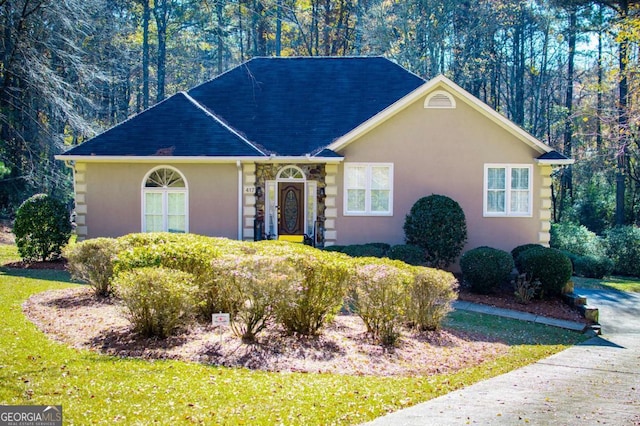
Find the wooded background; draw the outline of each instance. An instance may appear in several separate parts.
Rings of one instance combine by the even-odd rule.
[[[331,56],[384,55],[426,79],[442,73],[558,151],[577,160],[575,166],[558,169],[553,184],[553,220],[579,222],[598,233],[617,224],[640,224],[640,155],[639,114],[640,0],[477,0],[473,1],[393,0],[0,0],[0,217],[11,217],[20,203],[34,193],[43,192],[65,199],[72,205],[70,171],[52,157],[180,90],[187,90],[255,56]]]

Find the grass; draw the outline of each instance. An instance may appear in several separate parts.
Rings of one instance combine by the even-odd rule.
[[[4,265],[8,263],[20,261],[21,259],[18,253],[17,246],[14,244],[10,245],[6,244],[0,244],[0,265]]]
[[[73,286],[66,272],[7,270],[0,273],[0,316],[4,319],[0,331],[0,405],[32,404],[37,405],[62,405],[65,424],[151,424],[357,424],[405,407],[434,398],[484,379],[498,375],[548,356],[584,339],[583,335],[544,326],[465,312],[455,312],[448,317],[446,326],[484,334],[492,338],[499,338],[511,345],[508,354],[497,359],[450,374],[401,378],[357,377],[326,374],[272,373],[218,367],[175,361],[148,361],[99,355],[89,351],[74,349],[50,340],[25,318],[20,305],[31,295],[42,291]]]
[[[598,279],[578,277],[573,277],[572,280],[576,288],[581,288],[601,290],[614,290],[626,292],[633,292],[640,293],[640,278],[632,277],[623,277],[615,276],[613,277],[607,277],[602,279]]]

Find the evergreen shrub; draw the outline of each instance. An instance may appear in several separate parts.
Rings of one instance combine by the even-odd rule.
[[[518,246],[511,250],[511,254],[515,264],[516,269],[521,272],[523,266],[519,262],[519,258],[522,253],[528,250],[533,249],[546,248],[540,244],[530,243],[532,244],[526,244]]]
[[[537,248],[539,249],[526,250],[519,255],[518,260],[522,267],[521,273],[523,273],[533,281],[536,280],[540,282],[539,296],[542,298],[552,298],[561,295],[565,285],[570,279],[572,275],[572,264],[570,259],[559,250],[550,248]]]
[[[300,282],[299,272],[294,269],[281,258],[276,256],[252,255],[246,256],[224,256],[212,261],[212,268],[215,273],[222,311],[230,313],[232,331],[246,343],[254,342],[257,334],[265,328],[274,317],[275,313],[274,307],[283,296],[288,282]]]
[[[164,338],[173,334],[180,326],[185,324],[191,319],[195,304],[194,300],[197,290],[192,274],[162,267],[143,267],[120,272],[112,281],[115,294],[122,300],[135,330],[144,336]]]
[[[424,249],[426,264],[433,267],[444,268],[454,262],[461,252],[467,239],[466,219],[463,210],[457,202],[446,196],[434,194],[420,199],[414,204],[405,219],[404,227],[405,237],[407,244],[416,245]]]
[[[409,295],[408,290],[412,284],[413,276],[402,263],[393,264],[392,261],[377,261],[373,258],[364,258],[359,262],[355,262],[355,269],[351,279],[351,304],[354,308],[357,315],[363,320],[369,333],[382,344],[390,346],[395,344],[400,335],[401,328],[407,317],[406,313],[407,299]]]
[[[608,254],[614,263],[614,273],[622,275],[640,277],[640,228],[633,226],[620,226],[610,230],[606,233]]]
[[[223,249],[227,240],[220,241],[212,237],[202,237],[189,234],[133,234],[122,238],[122,245],[132,244],[130,248],[120,251],[115,261],[114,272],[118,274],[123,271],[144,267],[161,267],[178,270],[192,274],[199,290],[198,299],[199,314],[205,319],[210,318],[212,313],[219,312],[220,308],[217,286],[214,279],[214,274],[211,265],[212,260],[220,256],[224,253],[235,253],[235,244],[230,245],[230,250]]]
[[[45,261],[60,257],[62,250],[69,240],[72,232],[72,227],[69,212],[62,202],[45,194],[36,194],[24,201],[17,210],[13,231],[15,235],[15,239],[19,254],[23,260],[29,262],[38,260]]]
[[[478,247],[464,253],[460,261],[460,265],[464,280],[469,283],[473,292],[484,294],[490,293],[494,291],[501,285],[508,280],[509,276],[514,268],[515,264],[511,254],[502,250],[488,247]]]
[[[605,255],[606,251],[606,247],[604,241],[594,233],[583,226],[570,223],[554,223],[551,227],[551,232],[550,247],[566,251],[582,256],[601,257]]]
[[[612,274],[614,267],[614,263],[610,258],[603,256],[587,256],[573,255],[567,255],[572,260],[575,275],[590,278],[601,279]]]
[[[415,267],[413,270],[413,279],[409,287],[409,294],[407,300],[408,305],[406,314],[408,322],[418,329],[422,331],[439,329],[443,320],[452,309],[452,302],[457,299],[457,291],[458,283],[454,276],[449,272],[432,268],[420,267]]]
[[[120,249],[120,245],[116,239],[108,238],[96,238],[83,241],[66,247],[64,254],[68,261],[68,269],[74,279],[86,282],[92,287],[98,296],[108,296],[111,292],[111,281],[113,274],[113,263]]]
[[[396,245],[390,248],[387,254],[388,258],[395,260],[399,260],[411,265],[419,266],[424,264],[426,260],[425,251],[421,247],[414,245],[402,244],[404,245]]]
[[[288,268],[294,272],[284,287],[281,297],[275,307],[277,321],[291,334],[314,335],[327,323],[331,321],[342,305],[346,296],[350,266],[349,258],[314,250],[306,253],[283,256]]]
[[[374,257],[381,258],[386,256],[390,246],[385,243],[369,243],[365,244],[358,244],[342,246],[330,246],[324,249],[326,251],[340,252],[348,255],[352,257]]]

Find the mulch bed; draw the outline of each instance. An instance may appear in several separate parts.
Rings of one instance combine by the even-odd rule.
[[[558,299],[552,300],[533,300],[526,304],[519,303],[513,294],[513,290],[509,287],[503,287],[493,294],[485,295],[475,294],[466,288],[460,288],[459,295],[459,300],[479,303],[501,308],[515,310],[553,318],[585,323],[589,323],[578,311],[572,308],[562,301]]]

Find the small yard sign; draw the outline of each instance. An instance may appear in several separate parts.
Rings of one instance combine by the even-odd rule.
[[[212,314],[212,323],[214,327],[228,327],[230,324],[230,314],[228,313],[220,313],[216,314]]]

